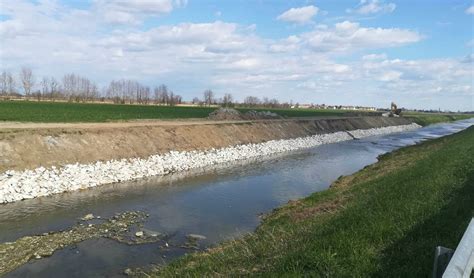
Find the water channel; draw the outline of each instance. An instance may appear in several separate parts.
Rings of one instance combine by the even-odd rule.
[[[164,241],[140,245],[128,245],[107,239],[88,240],[55,252],[51,257],[32,261],[9,273],[7,277],[120,277],[126,268],[142,267],[152,263],[158,264],[167,262],[190,251],[180,247],[189,233],[204,235],[206,239],[200,242],[200,248],[204,249],[224,240],[235,238],[254,230],[260,222],[260,215],[286,203],[290,200],[301,198],[315,192],[324,190],[340,176],[354,173],[369,164],[375,163],[379,155],[408,145],[454,133],[474,124],[474,120],[465,120],[452,123],[438,124],[406,132],[324,145],[311,149],[274,156],[254,161],[247,161],[185,173],[180,173],[133,182],[102,186],[97,188],[23,201],[0,206],[0,242],[14,241],[22,236],[66,229],[76,224],[79,218],[89,213],[106,218],[125,211],[139,210],[149,214],[145,224],[147,229],[166,234],[169,247],[164,247]]]

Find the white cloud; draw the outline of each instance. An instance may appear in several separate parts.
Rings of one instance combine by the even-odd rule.
[[[464,11],[466,12],[464,13],[472,15],[474,14],[474,5],[472,5]]]
[[[72,72],[87,76],[103,85],[114,79],[125,78],[136,79],[149,85],[154,85],[164,82],[188,99],[200,94],[201,90],[210,87],[217,92],[230,92],[239,100],[248,95],[275,97],[284,101],[328,103],[336,104],[387,105],[392,99],[404,104],[411,103],[415,106],[424,107],[421,97],[447,95],[463,98],[457,105],[469,110],[467,98],[472,98],[472,64],[465,62],[473,60],[471,56],[448,59],[415,60],[389,59],[383,53],[386,48],[402,46],[420,41],[423,36],[410,29],[365,27],[358,23],[346,21],[333,24],[311,26],[311,31],[294,33],[282,39],[265,38],[257,35],[256,26],[220,21],[197,23],[184,22],[171,25],[148,26],[144,28],[119,25],[109,25],[104,22],[104,15],[95,2],[90,10],[81,10],[55,4],[51,1],[29,2],[19,0],[4,4],[3,11],[9,18],[0,22],[0,35],[3,43],[0,49],[0,70],[4,69],[17,71],[20,66],[26,65],[31,66],[37,76],[52,75],[59,79],[64,73]],[[122,22],[139,24],[142,17],[166,14],[167,8],[156,7],[146,11],[136,5],[123,14]],[[171,1],[172,9],[177,7],[177,1]],[[342,55],[351,59],[337,60]]]
[[[443,59],[421,60],[410,60],[392,59],[394,60],[370,61],[364,61],[361,66],[366,77],[378,77],[377,79],[385,81],[390,81],[396,79],[400,79],[416,87],[416,83],[422,88],[424,84],[428,84],[432,87],[448,87],[447,83],[453,84],[465,82],[469,80],[472,73],[472,69],[469,65],[455,59]]]
[[[165,25],[153,28],[147,31],[132,31],[117,32],[111,35],[105,37],[98,41],[97,45],[107,48],[112,48],[121,47],[128,51],[151,50],[157,48],[190,49],[194,48],[196,51],[218,54],[227,54],[241,51],[247,48],[252,42],[258,45],[258,39],[246,31],[247,35],[242,34],[237,24],[218,21],[211,23],[183,23],[171,26]]]
[[[385,71],[387,72],[383,72],[379,78],[378,79],[378,80],[383,81],[394,81],[399,80],[402,75],[402,72],[396,71]]]
[[[173,2],[172,0],[96,0],[94,3],[94,7],[107,23],[126,24],[131,24],[136,25],[143,22],[144,18],[152,16],[158,16],[169,13],[173,10],[173,6],[180,7],[186,6],[187,1],[183,0],[177,0]]]
[[[466,55],[461,61],[461,62],[466,63],[474,63],[474,54],[473,53]]]
[[[257,59],[253,58],[244,58],[246,59],[242,59],[235,62],[232,64],[239,68],[253,68],[257,67],[260,63],[261,62]]]
[[[322,52],[349,52],[364,49],[374,49],[392,47],[397,47],[420,41],[423,37],[416,32],[411,30],[395,28],[372,28],[360,27],[359,23],[346,21],[338,23],[333,27],[325,30],[315,30],[301,35],[309,47],[315,51]]]
[[[381,2],[378,0],[361,0],[358,6],[354,9],[347,9],[346,11],[350,13],[355,13],[364,15],[382,13],[389,13],[393,12],[396,8],[396,4],[392,3],[387,3]]]
[[[142,13],[159,14],[168,13],[172,11],[173,7],[173,2],[170,0],[96,0],[95,4],[99,6],[114,10],[127,11],[133,13]],[[179,6],[182,2],[177,2]]]
[[[303,24],[311,22],[313,17],[318,13],[319,9],[319,8],[312,5],[308,6],[307,6],[299,8],[292,8],[286,11],[277,17],[278,20],[296,23],[301,24]]]
[[[292,35],[287,38],[279,41],[271,45],[270,46],[270,50],[273,52],[282,52],[280,53],[287,52],[291,52],[300,49],[300,44],[302,40],[298,36]]]
[[[377,60],[383,60],[387,59],[387,55],[383,53],[381,54],[372,54],[364,55],[362,58],[362,60],[368,60],[366,61]]]
[[[174,0],[175,6],[181,8],[186,7],[188,3],[188,0]]]

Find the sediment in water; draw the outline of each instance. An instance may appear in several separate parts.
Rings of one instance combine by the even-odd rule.
[[[0,276],[1,276],[15,269],[31,260],[38,259],[51,256],[57,250],[87,240],[98,238],[107,238],[131,245],[157,242],[162,239],[157,236],[151,236],[145,235],[141,237],[133,236],[132,228],[141,228],[148,215],[143,212],[135,211],[118,214],[109,219],[104,219],[100,224],[91,224],[84,220],[68,230],[46,233],[39,235],[22,237],[13,242],[8,242],[0,243]]]

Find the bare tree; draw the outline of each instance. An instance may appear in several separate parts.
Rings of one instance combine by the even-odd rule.
[[[77,101],[75,102],[84,101],[89,101],[94,99],[98,97],[98,89],[96,84],[87,78],[83,77],[73,74],[66,74],[63,78],[63,95],[71,101]]]
[[[14,94],[15,92],[16,83],[14,78],[12,74],[10,72],[4,71],[3,71],[0,76],[0,91],[1,95],[6,96],[8,96]]]
[[[259,98],[254,96],[247,96],[244,100],[244,105],[250,107],[254,107],[260,104],[261,102]]]
[[[233,96],[230,94],[226,93],[223,98],[222,101],[222,105],[225,107],[229,107],[233,106]]]
[[[61,91],[59,82],[53,77],[51,77],[50,82],[50,98],[54,100],[54,98],[60,97],[61,95]]]
[[[16,82],[12,74],[11,73],[7,73],[6,80],[7,95],[13,95],[15,92]]]
[[[35,83],[35,79],[31,69],[27,67],[23,67],[20,72],[20,80],[26,96],[28,97],[31,93],[31,91]]]
[[[174,106],[176,104],[175,101],[175,96],[173,91],[170,91],[169,94],[169,98],[168,103],[170,106]]]
[[[278,100],[274,98],[272,99],[270,99],[266,97],[264,97],[262,101],[262,105],[265,107],[272,108],[276,108],[280,107],[280,104]]]
[[[75,83],[76,77],[74,74],[65,74],[62,79],[62,83],[63,93],[66,98],[70,100],[73,97],[76,85]]]
[[[201,101],[198,99],[200,98],[194,97],[192,101],[192,104],[200,104]]]
[[[8,87],[7,82],[7,77],[8,75],[6,71],[3,71],[1,75],[0,76],[0,91],[1,95],[6,96],[7,94]]]
[[[114,103],[128,103],[132,104],[136,102],[140,104],[148,104],[150,100],[150,88],[139,83],[139,82],[131,80],[127,80],[121,79],[123,80],[114,81],[116,80],[110,82],[109,86],[104,89],[106,97],[114,101]],[[95,85],[91,87],[93,90],[95,98],[98,98],[98,91]],[[155,95],[159,92],[155,89]]]
[[[154,89],[154,93],[155,103],[158,104],[166,104],[166,106],[169,102],[169,96],[168,87],[164,84],[163,84]]]
[[[209,90],[205,90],[203,94],[203,99],[205,104],[209,106],[214,102],[214,94],[212,90],[208,89]]]
[[[180,95],[175,95],[175,103],[177,104],[181,104],[182,102],[182,96]]]
[[[144,104],[148,104],[150,99],[150,88],[145,86],[140,86],[139,91],[140,91],[139,96],[140,96],[139,103]]]
[[[178,104],[181,104],[182,100],[182,97],[180,95],[174,94],[174,92],[170,90],[169,92],[168,99],[168,105],[170,106],[174,106]]]
[[[41,91],[41,95],[38,96],[40,97],[42,96],[44,98],[50,95],[50,87],[51,89],[50,83],[50,79],[47,77],[43,77],[41,82],[40,83],[42,88]]]

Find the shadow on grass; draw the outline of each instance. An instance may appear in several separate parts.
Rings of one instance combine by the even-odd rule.
[[[455,249],[465,231],[469,222],[474,215],[474,169],[468,175],[468,180],[464,183],[460,189],[453,191],[447,204],[441,208],[439,212],[418,225],[404,237],[394,243],[384,251],[381,264],[382,268],[373,276],[382,277],[431,277],[434,258],[435,247],[439,245],[450,248]]]

